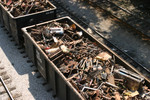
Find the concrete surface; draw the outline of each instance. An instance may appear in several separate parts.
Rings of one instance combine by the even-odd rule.
[[[19,52],[24,50],[23,49],[19,50],[17,45],[16,47],[15,45],[15,41],[11,42],[12,38],[8,38],[9,34],[6,34],[6,31],[4,31],[4,28],[0,28],[0,62],[1,60],[0,66],[4,66],[7,73],[11,76],[12,82],[16,86],[16,90],[22,93],[22,100],[54,100],[54,99],[51,92],[47,92],[46,90],[50,88],[46,85],[46,86],[41,85],[46,81],[41,77],[42,78],[38,78],[36,77],[40,74],[36,72],[33,71],[37,68],[35,66],[31,67],[32,63],[27,63],[28,58],[22,58],[27,54],[22,54]]]

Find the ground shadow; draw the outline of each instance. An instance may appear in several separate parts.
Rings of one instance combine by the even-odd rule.
[[[115,21],[111,22],[108,26],[107,22],[103,24],[106,25],[102,28],[100,28],[104,25],[100,24],[104,20],[108,20],[106,19],[110,18],[110,15],[107,13],[103,12],[101,15],[101,16],[97,16],[97,13],[102,13],[100,12],[96,12],[97,8],[94,8],[94,11],[93,8],[89,9],[90,7],[89,8],[90,3],[89,0],[60,0],[65,3],[63,4],[66,5],[70,6],[70,9],[72,9],[80,14],[80,16],[84,15],[86,20],[88,20],[89,25],[93,27],[97,26],[96,27],[96,29],[98,29],[104,37],[108,39],[108,40],[114,44],[119,48],[127,53],[137,61],[141,63],[145,66],[150,69],[149,67],[150,63],[150,57],[148,56],[147,56],[150,52],[147,50],[150,49],[149,43],[143,42],[140,35],[137,35],[137,33],[128,27],[127,27],[121,23],[118,22],[113,19]],[[124,17],[128,18],[131,17],[127,15]],[[100,20],[102,18],[100,17],[104,17],[103,20]],[[90,23],[91,23],[93,24],[90,25]],[[105,30],[103,29],[106,28]],[[81,12],[83,13],[80,13]],[[146,45],[143,45],[144,44]]]
[[[41,85],[46,82],[45,81],[42,77],[38,78],[36,77],[40,76],[40,73],[35,72],[36,68],[36,67],[31,65],[34,65],[31,62],[29,63],[26,62],[30,59],[26,58],[22,58],[27,54],[21,52],[25,50],[21,49],[20,48],[19,46],[15,46],[15,41],[10,41],[13,40],[13,39],[10,34],[6,34],[7,32],[8,31],[4,31],[4,28],[0,28],[0,47],[3,51],[5,54],[5,55],[11,64],[14,68],[16,72],[13,72],[17,74],[13,75],[12,74],[12,78],[16,78],[11,80],[18,83],[14,85],[21,85],[16,87],[18,87],[17,90],[21,92],[23,97],[24,97],[24,100],[55,100],[52,97],[52,93],[50,92],[45,91],[50,88],[46,85],[46,86]],[[14,76],[18,74],[17,73],[20,75],[16,76]],[[23,77],[26,76],[28,77]],[[11,73],[9,74],[11,75]],[[27,91],[28,90],[30,91]]]

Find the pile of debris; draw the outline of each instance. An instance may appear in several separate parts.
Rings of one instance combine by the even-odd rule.
[[[0,3],[4,6],[7,11],[8,11],[15,17],[19,16],[33,13],[41,11],[48,10],[52,8],[53,8],[49,1],[45,0],[7,0],[9,1],[5,0],[1,0]]]
[[[115,56],[111,55],[107,51],[103,50],[99,47],[98,43],[92,41],[94,41],[95,40],[90,40],[81,29],[78,29],[76,25],[74,24],[69,25],[65,22],[59,23],[55,21],[51,23],[44,26],[39,26],[30,30],[30,34],[32,37],[43,50],[46,53],[50,60],[54,62],[56,66],[57,66],[67,79],[85,99],[94,100],[102,100],[100,99],[113,100],[111,99],[119,100],[123,99],[124,100],[146,100],[150,99],[150,89],[146,86],[144,82],[145,82],[144,78],[137,74],[124,68],[124,67],[118,64],[116,64],[115,60]]]

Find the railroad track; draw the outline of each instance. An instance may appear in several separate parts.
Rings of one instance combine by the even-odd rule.
[[[0,95],[1,93],[0,98],[1,99],[7,100],[6,99],[14,100],[14,99],[11,94],[6,85],[2,77],[0,75],[0,79],[1,83],[0,82],[1,86],[0,89],[1,87],[1,89]]]
[[[148,18],[150,15],[148,4],[150,2],[146,2],[143,0],[139,0],[135,1],[129,0],[120,0],[122,1],[118,0],[117,1],[115,0],[111,0],[111,3],[115,4],[117,6],[122,7],[120,8],[124,9],[132,14],[137,17],[145,20],[148,21],[149,18]]]
[[[77,14],[69,9],[69,7],[64,6],[63,3],[58,0],[50,0],[57,8],[57,17],[60,17],[69,16],[78,23],[84,28],[86,28],[84,29],[90,28],[92,32],[91,34],[97,38],[98,40],[102,42],[110,48],[116,53],[129,63],[133,66],[146,77],[150,80],[150,75],[149,77],[150,72],[149,70],[139,63],[132,59],[134,58],[131,57],[127,54],[121,50],[109,41],[102,36],[101,33],[100,33],[94,29],[90,27],[87,23],[87,21],[83,18],[79,16],[77,16]],[[4,77],[3,75],[5,74],[1,75],[0,76],[2,76],[2,78],[0,79],[4,80],[5,85],[6,84],[5,86],[2,83],[1,83],[2,85],[0,87],[2,87],[4,92],[0,93],[0,100],[1,98],[1,97],[6,98],[12,100],[14,100],[11,97],[15,98],[15,100],[20,100],[20,95],[16,94],[15,94],[11,91],[15,90],[15,87],[11,87],[13,86],[11,84],[9,88],[9,84],[11,83],[11,79],[10,81],[8,81],[9,77],[8,75],[8,78],[6,77],[7,75]],[[7,86],[8,86],[8,87],[8,91],[5,88],[6,85]],[[9,95],[10,92],[12,96],[9,96]],[[31,62],[29,61],[31,60],[27,61],[27,62]],[[9,93],[7,92],[10,91],[9,92]],[[24,54],[24,51],[23,52]]]
[[[0,66],[0,100],[21,100],[21,93],[19,93],[16,89],[16,87],[12,84],[12,80],[10,76],[6,73],[8,72],[3,69],[5,68]]]
[[[116,53],[130,64],[133,66],[146,77],[150,80],[150,75],[149,77],[150,71],[150,70],[149,70],[144,66],[141,64],[137,62],[130,56],[128,54],[121,50],[116,46],[110,42],[110,41],[103,37],[103,35],[96,30],[89,26],[86,20],[80,16],[77,16],[77,14],[69,9],[69,7],[63,5],[63,4],[64,3],[59,0],[50,0],[50,2],[52,2],[57,8],[57,17],[69,16],[78,23],[84,28],[86,28],[84,29],[90,28],[92,32],[91,34],[97,38],[98,40],[102,42],[110,48]]]
[[[52,2],[57,8],[57,16],[58,18],[66,16],[69,16],[84,28],[86,28],[84,29],[90,28],[92,32],[91,34],[97,38],[98,40],[102,42],[110,48],[116,53],[130,64],[133,66],[146,77],[150,80],[150,75],[149,77],[150,71],[150,70],[149,70],[145,67],[139,63],[137,62],[131,57],[126,53],[118,48],[118,47],[113,44],[108,40],[103,37],[103,35],[96,30],[89,26],[86,20],[80,16],[77,16],[77,14],[69,9],[69,7],[63,5],[63,2],[60,2],[60,0],[50,0],[50,2]],[[118,18],[120,17],[115,16]],[[27,61],[30,62],[30,61],[31,60]],[[99,4],[98,2],[97,5]],[[4,81],[5,83],[5,78]],[[7,80],[6,83],[7,85]],[[103,7],[105,7],[104,5]],[[140,20],[142,20],[141,18]],[[117,8],[118,10],[118,7]]]
[[[110,1],[112,0],[97,0],[93,2],[92,0],[87,0],[90,1],[90,4],[95,7],[98,7],[103,10],[107,12],[113,16],[114,17],[118,19],[131,28],[135,30],[139,33],[143,35],[147,38],[150,38],[150,23],[144,19],[137,15],[119,6],[112,2]]]

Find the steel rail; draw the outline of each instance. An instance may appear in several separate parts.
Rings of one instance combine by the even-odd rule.
[[[15,100],[14,99],[8,89],[2,77],[0,75],[0,80],[6,91],[11,100]]]
[[[90,26],[84,21],[82,20],[84,19],[79,18],[75,13],[68,10],[66,6],[65,8],[64,5],[58,0],[52,1],[54,0],[49,0],[54,3],[55,3],[55,5],[60,7],[62,8],[57,10],[63,10],[69,14],[69,16],[72,16],[70,17],[79,23],[79,24],[82,23],[80,24],[90,28],[93,32],[95,34],[96,34],[102,38],[105,43],[109,48],[114,49],[113,51],[115,52],[124,59],[127,60],[125,59],[131,60],[127,62],[129,63],[136,68],[139,68],[141,73],[143,73],[144,70],[144,75],[146,74],[147,76],[145,77],[148,77],[150,79],[149,73],[150,75],[150,70],[148,69],[144,66],[138,62],[133,59],[135,58],[133,58],[119,48],[104,37],[101,33],[94,29]]]

